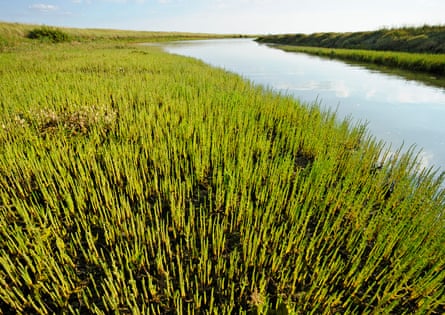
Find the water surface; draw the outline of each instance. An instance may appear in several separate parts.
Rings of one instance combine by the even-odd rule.
[[[354,121],[367,122],[368,130],[377,138],[389,143],[394,151],[402,145],[407,149],[414,144],[418,150],[422,149],[421,158],[425,166],[436,166],[445,171],[445,89],[432,87],[422,83],[387,74],[342,62],[300,53],[282,51],[263,44],[259,44],[250,39],[222,39],[179,42],[163,44],[164,49],[169,52],[198,58],[212,65],[237,73],[254,82],[271,88],[281,93],[289,94],[306,103],[313,103],[318,100],[322,107],[337,111],[339,118],[352,117]]]

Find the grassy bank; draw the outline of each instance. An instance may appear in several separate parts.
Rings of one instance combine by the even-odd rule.
[[[445,228],[444,216],[445,192],[439,188],[443,180],[427,170],[414,172],[418,165],[414,155],[391,154],[385,146],[368,136],[364,127],[337,121],[335,115],[253,86],[239,77],[188,58],[169,55],[155,48],[113,43],[23,44],[0,54],[0,286],[0,310],[5,314],[289,314],[383,314],[440,314],[445,306]]]
[[[152,42],[177,40],[198,39],[214,38],[235,37],[240,37],[243,35],[224,35],[200,33],[174,32],[161,32],[139,31],[114,30],[100,29],[84,29],[60,27],[56,27],[28,24],[23,24],[0,22],[0,51],[12,48],[26,44],[35,44],[35,41],[28,38],[31,32],[44,29],[52,31],[58,31],[64,34],[67,42],[117,42],[121,43],[136,42],[142,42],[147,41]]]
[[[417,72],[422,72],[445,78],[445,54],[422,54],[414,53],[392,52],[386,51],[384,52],[378,51],[347,49],[338,49],[314,47],[288,46],[278,45],[276,47],[286,51],[301,52],[315,55],[361,63],[367,63],[384,66],[392,68],[397,68]]]
[[[257,39],[262,42],[274,43],[286,45],[309,46],[331,48],[336,48],[385,51],[395,51],[417,53],[445,54],[445,26],[430,26],[426,25],[422,27],[409,27],[389,29],[383,29],[376,31],[341,33],[332,33],[294,34],[276,35],[264,36]]]
[[[310,34],[274,35],[259,37],[257,41],[263,43],[272,43],[287,51],[295,51],[341,59],[349,61],[373,64],[416,72],[422,72],[445,78],[445,26],[425,26],[416,28],[383,29],[378,31],[370,32],[340,33],[318,33]]]

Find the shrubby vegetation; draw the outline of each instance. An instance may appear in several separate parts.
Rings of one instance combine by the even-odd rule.
[[[38,39],[44,41],[48,41],[53,43],[57,43],[66,42],[70,40],[70,38],[68,34],[59,29],[45,26],[37,28],[36,28],[30,31],[28,35],[28,38],[33,39]]]
[[[441,314],[445,305],[445,236],[443,175],[420,169],[414,153],[393,152],[367,134],[365,127],[336,119],[335,115],[254,86],[238,77],[192,59],[165,54],[155,47],[87,43],[79,45],[40,45],[38,50],[25,44],[0,57],[0,253],[0,310],[6,314],[289,314],[319,313],[324,314]]]

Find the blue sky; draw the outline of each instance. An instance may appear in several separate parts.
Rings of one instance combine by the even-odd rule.
[[[445,0],[4,0],[0,0],[0,21],[15,22],[86,28],[103,28],[163,31],[181,31],[219,33],[266,34],[271,33],[308,33],[326,31],[350,31],[371,30],[385,27],[408,26],[428,24],[445,24]]]

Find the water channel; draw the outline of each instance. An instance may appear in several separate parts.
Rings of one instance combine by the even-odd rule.
[[[416,145],[416,150],[421,150],[420,157],[424,167],[439,167],[445,172],[445,88],[432,87],[417,81],[407,80],[401,77],[370,70],[360,66],[299,53],[289,53],[263,44],[259,44],[251,39],[220,39],[177,42],[162,45],[167,52],[198,58],[211,65],[236,73],[253,82],[260,84],[284,94],[290,94],[305,103],[312,104],[317,100],[322,107],[336,111],[339,118],[352,117],[353,121],[366,123],[371,134],[389,144],[394,151],[402,145],[406,150],[412,145]]]

